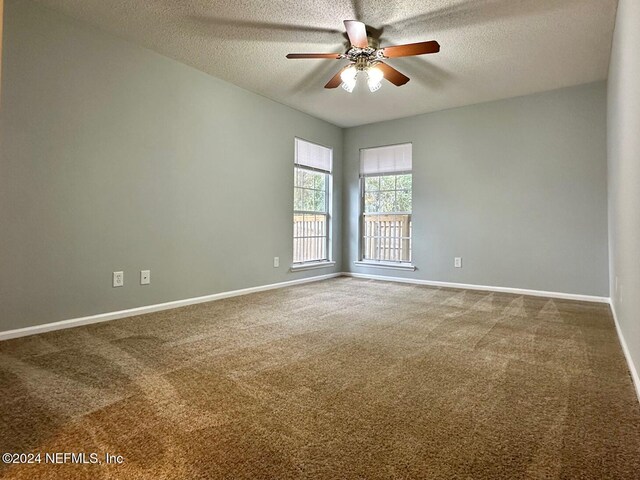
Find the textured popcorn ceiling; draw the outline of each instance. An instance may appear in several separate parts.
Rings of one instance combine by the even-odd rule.
[[[350,0],[38,0],[43,4],[247,89],[341,126],[352,126],[606,79],[617,0],[391,0],[380,1]],[[345,50],[343,19],[357,19],[376,29],[382,29],[381,46],[436,39],[442,45],[440,54],[388,60],[390,64],[412,78],[403,88],[385,82],[380,90],[372,94],[362,82],[351,95],[341,89],[325,90],[323,86],[345,60],[286,60],[285,55],[290,52],[341,52]]]

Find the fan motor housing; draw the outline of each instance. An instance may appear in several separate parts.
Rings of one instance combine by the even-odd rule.
[[[363,60],[367,62],[372,62],[377,60],[381,60],[385,58],[383,50],[379,49],[369,46],[365,48],[355,47],[352,46],[344,55],[343,58],[346,58],[357,64],[358,62]]]

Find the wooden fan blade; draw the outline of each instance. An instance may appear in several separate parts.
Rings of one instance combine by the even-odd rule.
[[[291,59],[314,59],[318,58],[337,59],[341,58],[342,54],[332,53],[291,53],[286,55],[286,58]]]
[[[379,62],[376,66],[382,71],[385,78],[392,83],[397,86],[401,86],[407,83],[411,79],[394,68],[387,64],[383,62]]]
[[[341,76],[340,76],[344,70],[350,66],[352,65],[350,64],[351,65],[347,65],[338,71],[329,81],[325,86],[324,88],[331,89],[336,88],[341,85],[342,81]]]
[[[427,42],[423,42],[387,47],[382,49],[384,57],[392,58],[428,54],[440,52],[440,46],[437,41],[429,41]]]
[[[368,41],[365,24],[361,22],[353,20],[345,20],[344,23],[348,36],[352,46],[362,48],[368,47]]]

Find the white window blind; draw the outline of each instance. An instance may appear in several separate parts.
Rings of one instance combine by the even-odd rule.
[[[297,138],[295,140],[295,164],[301,166],[323,171],[330,173],[332,170],[332,149]]]
[[[412,143],[403,144],[379,147],[363,149],[360,150],[360,174],[364,176],[406,172],[411,172],[412,168]]]

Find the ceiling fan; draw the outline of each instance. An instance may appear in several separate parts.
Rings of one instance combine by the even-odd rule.
[[[368,37],[365,24],[354,20],[345,20],[344,23],[351,46],[345,53],[293,53],[285,56],[289,59],[349,59],[350,63],[333,76],[324,87],[330,89],[340,86],[348,92],[352,92],[355,87],[357,75],[361,72],[366,72],[368,85],[371,92],[378,90],[381,86],[381,82],[384,77],[396,86],[402,86],[411,79],[384,62],[383,59],[435,53],[439,52],[440,46],[437,41],[431,41],[379,48],[375,39]]]

